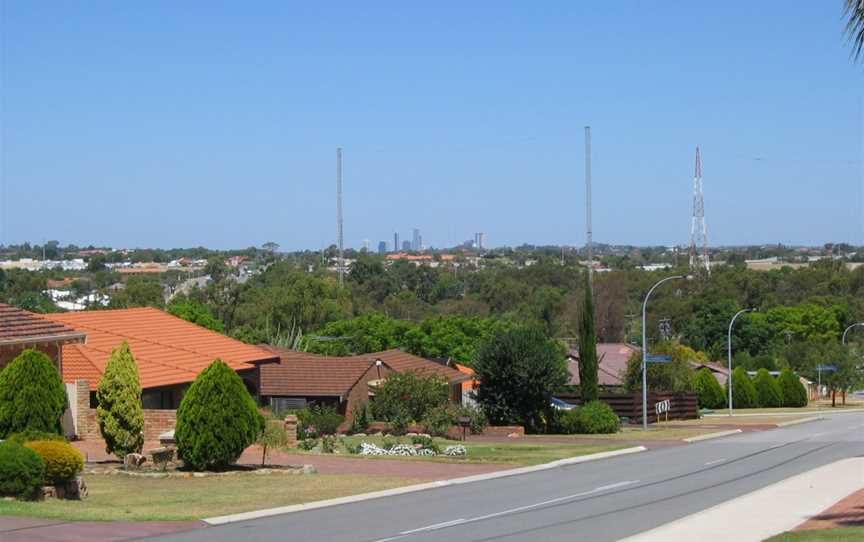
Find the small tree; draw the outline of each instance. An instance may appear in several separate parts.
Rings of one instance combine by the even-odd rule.
[[[580,386],[581,396],[584,404],[598,400],[598,359],[596,345],[596,338],[594,314],[593,295],[588,272],[585,273],[584,288],[585,294],[582,312],[579,319],[579,341],[578,348],[579,358],[578,367],[580,379]]]
[[[65,389],[58,371],[51,360],[46,354],[34,349],[26,349],[0,372],[0,438],[4,439],[11,434],[26,431],[40,431],[61,434],[61,418],[67,406]]]
[[[740,366],[734,369],[731,377],[733,405],[734,408],[750,408],[758,406],[757,394],[753,384],[745,369]],[[728,394],[728,386],[727,388],[727,396]]]
[[[371,406],[376,419],[391,422],[403,423],[419,422],[425,419],[429,412],[438,407],[445,405],[449,399],[449,385],[445,379],[436,375],[422,376],[413,371],[406,371],[402,373],[390,373],[375,392],[375,399]]]
[[[754,383],[759,407],[768,408],[778,407],[782,405],[782,393],[777,381],[770,373],[767,369],[763,368],[758,370]]]
[[[723,389],[712,372],[707,368],[703,368],[698,371],[694,380],[694,388],[698,395],[698,400],[700,408],[716,409],[723,408],[726,404],[726,399]]]
[[[277,449],[288,445],[288,438],[283,421],[270,415],[265,417],[264,427],[259,436],[257,442],[262,449],[262,458],[261,467],[265,466],[268,455],[273,449]]]
[[[563,350],[558,343],[548,338],[536,328],[515,327],[510,329],[498,331],[479,346],[473,365],[480,385],[476,393],[477,401],[491,422],[497,424],[521,424],[538,431],[543,425],[542,414],[549,409],[550,399],[555,390],[566,384],[569,376]]]
[[[796,375],[789,368],[785,368],[781,372],[778,378],[778,384],[781,391],[782,405],[786,407],[802,407],[807,406],[808,402],[807,390]]]
[[[222,360],[217,359],[199,375],[186,392],[177,412],[177,420],[175,432],[178,454],[186,465],[196,470],[202,470],[223,467],[235,462],[246,447],[255,442],[264,425],[264,419],[240,377]]]
[[[144,417],[141,397],[142,393],[137,364],[127,342],[125,340],[121,345],[113,350],[97,389],[96,395],[98,403],[97,414],[100,431],[106,443],[106,452],[112,453],[121,458],[130,453],[140,453],[143,446]]]

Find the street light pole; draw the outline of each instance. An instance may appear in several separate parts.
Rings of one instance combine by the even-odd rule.
[[[753,312],[758,309],[749,308],[747,309],[743,309],[737,312],[731,319],[728,329],[727,337],[728,359],[728,374],[727,378],[728,390],[728,408],[729,412],[728,414],[731,418],[733,409],[732,386],[733,385],[732,380],[732,331],[735,320],[741,315],[748,312]]]
[[[854,323],[847,327],[844,332],[842,336],[841,342],[844,346],[846,343],[846,338],[850,330],[857,326],[864,326],[864,322],[857,322],[859,323]]]
[[[648,427],[647,410],[647,352],[648,348],[647,339],[647,304],[651,295],[656,288],[667,281],[678,279],[689,279],[691,276],[677,275],[662,279],[652,286],[647,293],[643,302],[642,313],[642,414],[643,430],[647,431]]]

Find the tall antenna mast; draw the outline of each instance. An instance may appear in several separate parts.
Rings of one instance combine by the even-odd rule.
[[[590,126],[585,126],[585,172],[586,194],[586,226],[587,250],[589,265],[588,269],[589,283],[593,286],[593,251],[592,228],[592,204],[591,181],[591,130]]]
[[[710,275],[710,262],[708,252],[707,229],[704,213],[704,200],[700,149],[697,145],[696,152],[693,191],[693,211],[691,223],[691,239],[689,264],[691,272],[695,273],[700,271]]]
[[[338,262],[339,284],[341,288],[344,284],[344,269],[343,224],[342,201],[342,150],[340,146],[336,151],[337,165],[337,217],[338,239]]]

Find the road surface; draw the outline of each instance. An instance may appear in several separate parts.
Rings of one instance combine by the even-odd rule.
[[[825,464],[864,454],[864,413],[836,413],[818,421],[762,432],[750,433],[509,477],[431,490],[219,526],[153,539],[158,541],[197,542],[317,540],[385,542],[521,540],[529,541],[578,540],[611,541],[633,535]],[[286,491],[290,491],[290,480],[286,479]]]

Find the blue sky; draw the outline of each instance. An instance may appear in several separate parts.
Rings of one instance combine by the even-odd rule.
[[[842,1],[753,1],[409,2],[36,2],[0,0],[2,164],[1,242],[57,240],[66,243],[173,247],[177,246],[244,247],[274,240],[286,249],[319,248],[335,241],[335,147],[344,147],[345,236],[348,247],[408,236],[418,226],[431,246],[445,246],[484,231],[490,244],[584,244],[583,126],[593,130],[594,239],[603,243],[688,244],[694,148],[701,145],[710,244],[864,242],[864,66],[852,63],[843,37]]]

